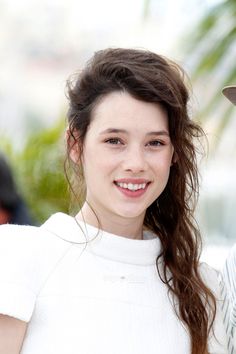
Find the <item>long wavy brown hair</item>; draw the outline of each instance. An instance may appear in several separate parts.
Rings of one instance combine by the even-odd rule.
[[[158,256],[163,259],[164,268],[160,269],[157,261],[157,268],[159,275],[178,304],[175,310],[177,315],[186,325],[190,334],[192,354],[207,354],[207,339],[214,320],[216,308],[216,302],[213,294],[201,278],[199,271],[199,256],[201,245],[201,237],[193,217],[199,187],[195,140],[204,135],[202,129],[190,119],[188,112],[189,93],[185,81],[186,74],[177,64],[161,56],[146,50],[141,50],[116,48],[98,51],[74,80],[68,81],[69,110],[68,115],[70,148],[75,143],[82,153],[84,139],[92,117],[92,113],[96,105],[103,96],[115,91],[124,91],[141,101],[152,102],[162,105],[168,113],[170,138],[174,147],[175,155],[175,161],[171,167],[168,183],[159,198],[148,207],[143,225],[151,230],[160,238],[162,245],[162,253]]]

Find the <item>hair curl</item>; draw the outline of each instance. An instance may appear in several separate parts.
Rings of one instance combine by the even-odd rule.
[[[173,297],[178,299],[178,305],[175,310],[180,319],[186,324],[189,330],[191,341],[191,354],[200,354],[207,353],[207,339],[215,317],[216,305],[215,297],[209,288],[204,284],[199,272],[199,254],[201,246],[201,238],[193,216],[199,188],[198,173],[194,140],[204,135],[202,129],[190,119],[188,112],[189,93],[185,83],[185,73],[177,64],[161,56],[149,51],[130,49],[115,48],[98,51],[78,76],[74,82],[68,81],[69,108],[68,115],[70,137],[82,152],[84,139],[92,117],[93,109],[103,96],[115,91],[125,91],[138,100],[160,104],[167,110],[169,122],[169,131],[175,154],[175,161],[171,168],[168,182],[160,197],[148,207],[143,224],[159,236],[162,244],[162,251],[157,260],[162,257],[164,266],[162,270],[157,267],[159,275],[168,288]]]

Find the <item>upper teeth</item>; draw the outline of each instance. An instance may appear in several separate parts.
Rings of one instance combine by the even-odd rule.
[[[123,183],[117,182],[117,185],[121,187],[122,188],[128,189],[134,191],[141,189],[144,189],[145,188],[147,183],[137,184],[127,183]]]

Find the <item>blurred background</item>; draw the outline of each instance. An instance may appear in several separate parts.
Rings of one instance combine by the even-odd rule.
[[[107,47],[122,47],[145,48],[167,56],[183,66],[191,79],[193,90],[190,108],[191,116],[202,123],[209,141],[206,156],[200,161],[201,169],[201,192],[197,214],[197,218],[204,237],[204,250],[202,258],[215,267],[220,268],[229,249],[236,240],[236,225],[235,220],[236,200],[236,108],[220,93],[224,85],[236,84],[236,0],[102,0],[98,1],[86,0],[0,0],[0,59],[1,63],[0,78],[0,150],[4,152],[11,166],[19,191],[23,197],[35,223],[40,224],[54,211],[69,211],[69,193],[63,171],[63,165],[65,157],[64,142],[65,117],[67,103],[65,95],[65,84],[69,76],[82,68],[87,59],[97,50]]]

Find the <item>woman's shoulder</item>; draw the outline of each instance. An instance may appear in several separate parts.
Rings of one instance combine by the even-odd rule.
[[[27,252],[35,250],[39,251],[40,249],[49,248],[61,245],[63,248],[63,241],[59,238],[54,235],[43,228],[42,227],[26,225],[20,225],[6,224],[0,226],[0,248],[3,252],[4,248],[12,249],[12,252],[17,252],[17,253],[26,251]]]
[[[206,263],[204,262],[200,262],[199,267],[199,271],[202,278],[206,285],[214,290],[218,289],[219,285],[219,271],[214,268]]]
[[[213,293],[217,299],[220,299],[221,295],[220,287],[219,282],[219,271],[214,268],[208,264],[204,262],[201,262],[199,265],[199,271],[202,279],[208,288],[210,288]]]
[[[15,317],[25,321],[29,320],[33,310],[37,295],[48,277],[55,268],[60,260],[64,257],[71,248],[71,243],[66,241],[59,237],[51,231],[44,227],[24,226],[12,225],[9,224],[0,226],[0,285],[1,289],[0,296],[0,313]]]
[[[205,262],[199,262],[199,270],[201,274],[202,275],[207,277],[208,276],[213,277],[213,278],[218,276],[219,272],[219,271],[207,263]]]
[[[231,248],[227,256],[225,264],[225,268],[228,268],[229,271],[233,271],[233,273],[235,273],[236,261],[236,244],[234,244]]]
[[[39,227],[34,226],[16,225],[10,224],[0,225],[0,253],[6,252],[6,251],[19,254],[20,252],[29,251],[29,249],[39,246],[42,242],[44,238],[44,233],[41,232]]]
[[[6,224],[2,225],[0,225],[0,242],[3,243],[11,242],[14,240],[17,242],[21,242],[25,239],[29,239],[29,240],[35,235],[39,234],[39,227],[36,226],[26,225]]]
[[[31,226],[7,224],[0,226],[0,263],[4,266],[3,262],[6,264],[19,264],[22,268],[25,264],[26,268],[30,264],[42,264],[49,265],[57,261],[61,256],[65,252],[70,248],[71,244],[62,239],[52,232],[41,226]]]

